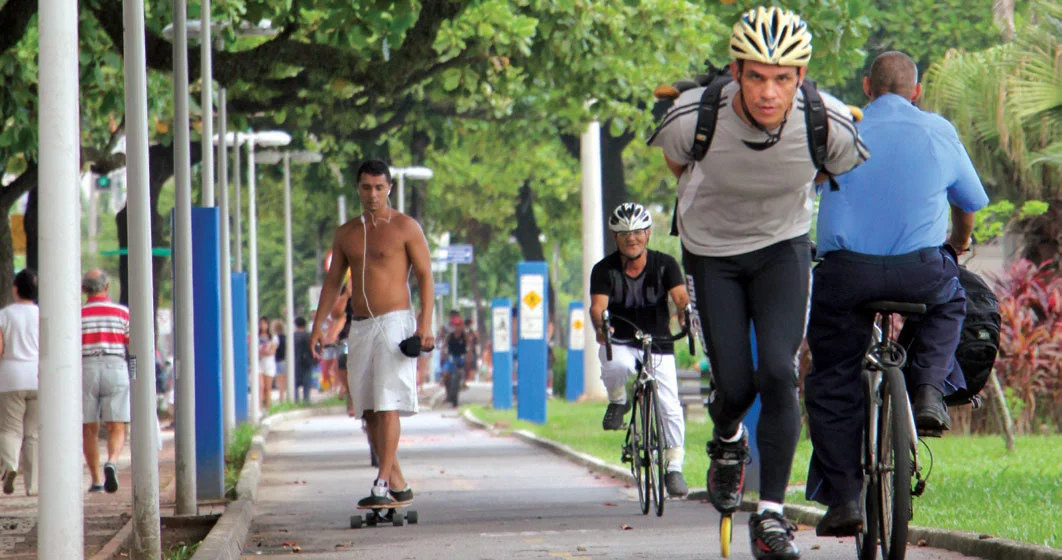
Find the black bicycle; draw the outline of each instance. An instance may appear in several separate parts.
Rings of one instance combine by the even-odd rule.
[[[650,333],[644,332],[635,324],[621,317],[616,317],[634,328],[634,338],[626,339],[612,337],[609,312],[605,310],[602,315],[602,327],[605,337],[606,359],[612,361],[612,343],[628,344],[635,343],[641,345],[642,355],[637,365],[632,400],[631,418],[622,449],[621,460],[629,463],[638,488],[639,503],[643,514],[649,514],[651,505],[655,504],[657,517],[663,515],[665,498],[664,494],[665,458],[666,441],[658,398],[656,368],[652,355],[654,342],[672,342],[687,336],[691,355],[695,355],[695,344],[690,326],[692,308],[688,304],[684,310],[685,326],[680,333],[656,340]]]
[[[903,370],[907,352],[893,337],[892,316],[922,314],[927,310],[925,304],[884,301],[873,301],[862,306],[865,310],[876,313],[873,339],[865,355],[862,373],[865,397],[865,419],[862,455],[864,478],[861,500],[864,510],[862,532],[856,536],[856,545],[860,560],[876,560],[879,545],[884,560],[903,560],[906,552],[909,523],[912,517],[912,496],[919,496],[924,492],[926,481],[921,475],[917,446],[919,433],[915,424]],[[940,436],[939,432],[925,435]]]

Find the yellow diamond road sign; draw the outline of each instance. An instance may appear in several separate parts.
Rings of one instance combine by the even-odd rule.
[[[542,297],[534,291],[529,291],[523,299],[524,304],[528,306],[529,308],[534,309],[542,302]]]

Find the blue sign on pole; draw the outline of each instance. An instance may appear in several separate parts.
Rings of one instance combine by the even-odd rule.
[[[492,316],[491,331],[492,335],[493,395],[493,408],[498,409],[511,409],[513,405],[512,373],[513,367],[512,339],[513,319],[511,311],[511,300],[506,298],[500,298],[492,300]]]
[[[473,246],[469,245],[452,245],[437,249],[437,261],[446,263],[467,264],[472,264],[474,253]]]
[[[574,402],[584,393],[584,354],[586,327],[586,322],[583,301],[572,301],[569,306],[569,334],[567,364],[565,378],[566,400]]]
[[[519,359],[517,397],[517,418],[541,424],[546,423],[546,400],[548,356],[547,336],[548,330],[548,269],[545,262],[519,262],[517,271],[518,275],[519,312],[518,317],[518,353]]]
[[[192,208],[192,235],[195,366],[195,432],[197,497],[204,499],[219,499],[225,496],[223,423],[219,421],[223,416],[221,371],[221,321],[219,214],[218,208]]]
[[[441,281],[435,281],[434,284],[434,293],[436,297],[440,297],[450,295],[451,291],[451,287],[449,282]]]
[[[248,323],[247,292],[246,288],[247,274],[242,272],[235,272],[231,274],[232,290],[231,304],[232,308],[233,347],[235,410],[236,423],[240,424],[248,421],[248,373],[249,369],[248,356]]]

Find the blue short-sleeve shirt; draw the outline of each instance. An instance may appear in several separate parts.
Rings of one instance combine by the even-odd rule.
[[[865,108],[863,120],[858,124],[859,134],[874,156],[862,165],[838,177],[839,190],[824,189],[820,203],[817,230],[818,251],[821,256],[831,251],[842,250],[882,256],[903,254],[944,244],[947,233],[950,203],[969,213],[979,210],[989,201],[975,169],[953,126],[941,116],[920,109],[899,95],[887,94],[877,98]]]

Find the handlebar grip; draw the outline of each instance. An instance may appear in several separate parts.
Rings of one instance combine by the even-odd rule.
[[[606,357],[607,361],[612,361],[613,356],[612,352],[610,320],[608,311],[606,310],[602,312],[602,328],[605,339],[605,343]]]

